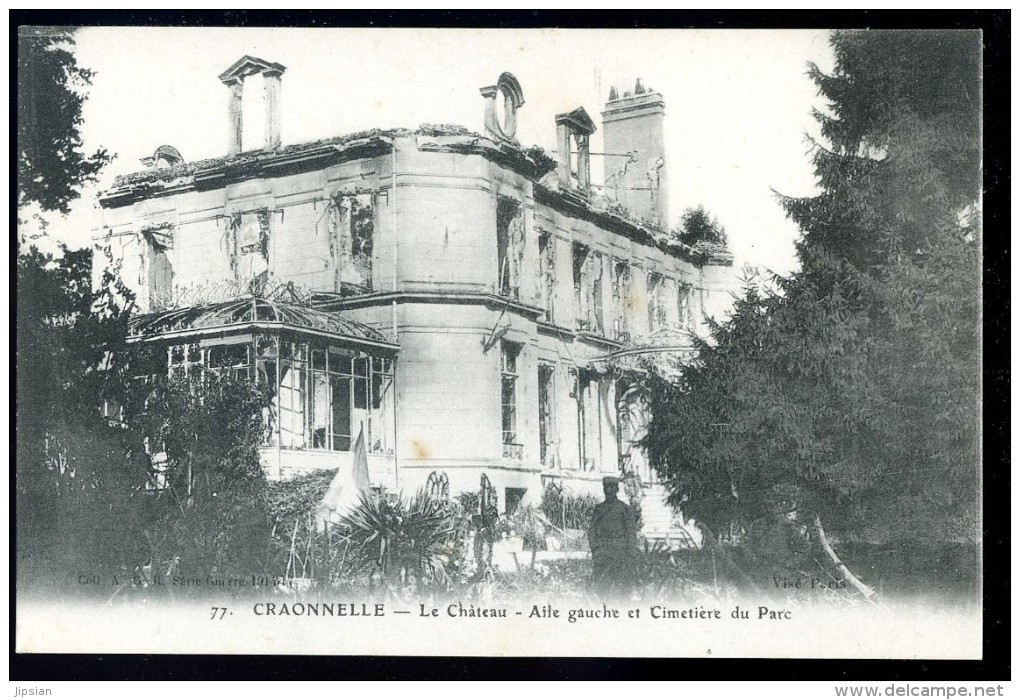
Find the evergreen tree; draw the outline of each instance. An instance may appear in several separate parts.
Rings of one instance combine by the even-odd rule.
[[[694,208],[689,208],[685,210],[681,220],[681,230],[676,234],[680,242],[693,246],[703,243],[713,243],[723,245],[727,242],[725,231],[716,218],[708,213],[702,204]]]
[[[814,165],[821,191],[817,196],[782,201],[803,234],[798,244],[801,271],[776,281],[774,293],[750,285],[726,324],[714,326],[711,340],[700,343],[697,362],[682,369],[680,385],[652,384],[653,421],[646,444],[654,464],[667,480],[673,502],[717,529],[792,510],[824,540],[821,524],[874,540],[976,538],[980,387],[980,39],[978,33],[951,31],[843,31],[831,36],[837,62],[831,76],[810,68],[829,110],[817,113],[825,143],[815,144]]]

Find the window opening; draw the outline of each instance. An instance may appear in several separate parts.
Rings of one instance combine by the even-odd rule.
[[[263,283],[268,279],[271,212],[265,208],[253,211],[236,213],[231,216],[228,228],[228,250],[231,273],[238,283]]]
[[[306,426],[306,353],[304,344],[286,341],[282,343],[283,355],[280,365],[280,443],[283,448],[305,448],[307,443]]]
[[[545,309],[545,320],[552,323],[556,317],[554,308],[556,275],[555,266],[555,238],[550,234],[542,234],[539,239],[540,293],[541,306]]]
[[[601,407],[599,399],[599,382],[593,373],[581,369],[578,373],[579,399],[580,412],[579,420],[583,425],[580,436],[582,457],[580,462],[581,468],[585,471],[591,471],[595,470],[601,446]]]
[[[514,514],[519,507],[526,493],[526,489],[522,488],[517,488],[507,487],[505,490],[505,515],[509,516]]]
[[[577,428],[577,446],[578,460],[577,467],[583,469],[586,462],[586,413],[581,378],[577,369],[572,368],[568,370],[569,392],[570,398],[574,400]]]
[[[349,451],[359,431],[364,430],[367,449],[373,453],[392,454],[395,437],[393,430],[393,360],[386,358],[359,356],[351,350],[310,346],[304,342],[280,341],[276,336],[256,336],[253,342],[226,342],[205,347],[198,343],[172,345],[161,354],[167,363],[163,371],[173,378],[199,380],[207,373],[214,376],[229,375],[239,379],[255,380],[269,392],[270,400],[263,414],[266,426],[264,444],[294,449]],[[145,372],[147,367],[139,367],[136,371]]]
[[[597,252],[589,256],[588,264],[590,268],[591,288],[591,316],[589,320],[590,330],[599,335],[604,335],[603,302],[603,274],[602,255]]]
[[[329,242],[334,278],[334,292],[364,292],[372,290],[372,275],[375,223],[374,196],[370,193],[335,193],[332,199],[328,219]]]
[[[499,295],[519,300],[520,274],[523,251],[523,225],[520,204],[513,199],[504,197],[497,197],[497,215],[496,219],[498,263],[499,272],[498,279],[498,291]]]
[[[693,288],[691,284],[683,282],[678,282],[678,321],[680,326],[684,328],[689,328],[693,327],[693,314],[691,300]]]
[[[554,380],[555,374],[553,365],[540,364],[538,370],[539,429],[540,460],[543,465],[552,466],[552,445],[555,433],[554,419],[555,415],[554,390]]]
[[[649,330],[654,331],[664,326],[666,322],[666,312],[664,300],[662,298],[664,285],[662,274],[652,272],[648,276],[648,308]]]
[[[613,330],[614,338],[620,342],[629,342],[630,338],[629,325],[629,319],[632,303],[632,296],[630,266],[626,261],[614,260],[612,267],[613,272],[612,285],[613,311]]]
[[[577,330],[589,330],[588,319],[589,314],[588,309],[589,296],[586,292],[588,271],[586,266],[589,250],[587,246],[574,242],[572,249],[572,272],[575,301]]]
[[[518,365],[520,345],[506,341],[501,341],[501,405],[503,454],[504,458],[517,459],[522,458],[522,445],[518,442],[517,429],[517,397]]]

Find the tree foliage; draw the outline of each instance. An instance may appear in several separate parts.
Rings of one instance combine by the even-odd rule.
[[[702,204],[694,208],[689,208],[685,210],[681,220],[681,229],[677,234],[680,242],[693,246],[704,243],[726,244],[726,234],[724,229],[719,223],[716,217],[709,214]]]
[[[92,251],[65,251],[58,258],[31,248],[17,260],[16,407],[16,441],[18,512],[17,531],[29,556],[90,550],[87,544],[62,537],[62,532],[97,538],[111,523],[101,521],[110,510],[111,499],[124,495],[130,469],[124,433],[112,429],[100,413],[111,376],[95,371],[105,362],[105,350],[126,334],[122,302],[113,298],[120,289],[130,305],[130,293],[120,288],[112,273],[105,275],[96,293],[91,288]],[[85,533],[76,519],[80,513],[95,514],[95,527]],[[97,543],[96,552],[106,550]]]
[[[18,206],[36,203],[45,211],[68,212],[70,202],[78,196],[83,185],[95,181],[99,172],[112,157],[103,148],[89,154],[82,150],[81,126],[83,122],[82,107],[86,98],[84,91],[91,83],[94,72],[79,66],[73,52],[73,29],[61,28],[23,27],[18,40]]]
[[[268,523],[264,478],[257,453],[263,435],[261,390],[245,380],[208,375],[205,380],[171,381],[166,378],[165,347],[150,349],[126,342],[134,295],[119,282],[116,267],[108,267],[94,291],[91,285],[92,251],[66,251],[58,258],[31,249],[18,257],[16,493],[19,575],[67,577],[78,571],[108,570],[130,577],[142,569],[155,573],[175,572],[258,571],[266,554]],[[162,464],[155,464],[152,454],[165,454]]]
[[[646,445],[654,464],[667,480],[673,502],[718,530],[796,508],[801,518],[819,516],[845,533],[883,539],[974,537],[979,463],[980,341],[980,39],[974,32],[834,32],[835,70],[828,76],[812,65],[810,72],[829,108],[816,114],[826,143],[815,144],[813,161],[821,192],[814,197],[782,199],[789,215],[801,228],[800,272],[775,281],[774,292],[749,284],[728,322],[713,327],[711,339],[700,342],[697,362],[682,369],[679,386],[655,381],[652,392],[653,419]]]

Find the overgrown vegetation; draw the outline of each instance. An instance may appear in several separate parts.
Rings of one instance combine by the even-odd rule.
[[[106,272],[96,292],[91,290],[91,252],[67,251],[58,259],[31,249],[18,258],[18,371],[16,496],[19,575],[57,577],[79,571],[106,571],[126,580],[192,572],[206,575],[229,570],[260,571],[265,565],[268,525],[264,476],[257,451],[264,431],[261,421],[262,392],[249,382],[207,375],[204,380],[171,381],[163,374],[149,374],[147,351],[127,343],[127,325],[134,297],[118,280],[115,269]]]

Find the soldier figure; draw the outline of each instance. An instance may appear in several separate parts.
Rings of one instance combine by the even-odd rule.
[[[604,594],[612,593],[629,594],[632,588],[636,565],[636,523],[631,507],[617,499],[620,480],[616,477],[604,477],[603,482],[605,501],[596,506],[588,530],[588,538],[592,556],[592,586],[595,591]]]

